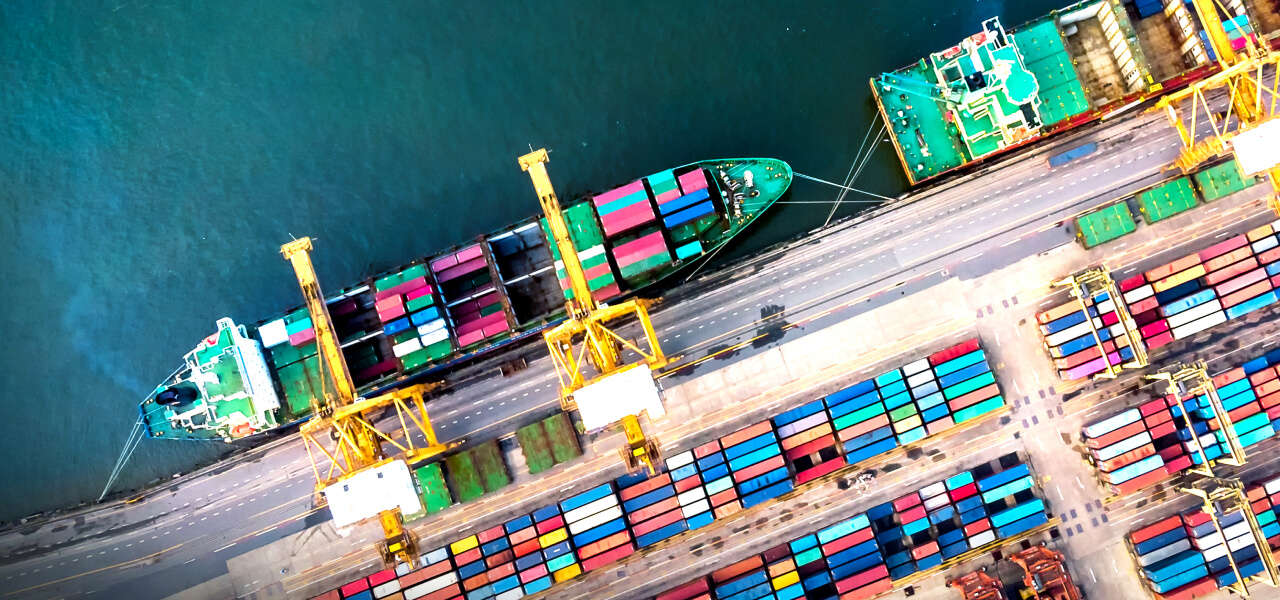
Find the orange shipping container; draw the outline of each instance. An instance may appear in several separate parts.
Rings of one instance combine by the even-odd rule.
[[[1200,259],[1198,255],[1194,254],[1156,268],[1145,273],[1148,282],[1154,282],[1168,277],[1178,272],[1200,263]]]
[[[1153,290],[1158,293],[1162,292],[1205,275],[1207,271],[1203,265],[1196,265],[1159,281],[1153,283]]]

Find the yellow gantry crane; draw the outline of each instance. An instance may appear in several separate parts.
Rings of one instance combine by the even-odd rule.
[[[1184,416],[1189,414],[1184,400],[1205,397],[1208,401],[1228,449],[1226,457],[1210,459],[1193,430],[1191,440],[1192,451],[1200,457],[1200,462],[1188,471],[1188,480],[1174,487],[1179,491],[1194,495],[1202,500],[1204,512],[1209,515],[1217,533],[1226,542],[1218,516],[1240,511],[1248,525],[1265,570],[1257,576],[1259,581],[1273,587],[1280,585],[1280,572],[1260,524],[1253,512],[1241,481],[1237,478],[1218,476],[1214,470],[1214,463],[1239,467],[1245,464],[1246,454],[1234,429],[1234,425],[1222,402],[1204,361],[1189,364],[1175,364],[1159,372],[1147,376],[1148,379],[1166,382],[1166,393],[1177,399],[1179,408]],[[1227,555],[1236,580],[1228,587],[1243,597],[1250,597],[1246,581],[1241,577],[1237,564],[1229,551]]]
[[[576,409],[575,394],[586,387],[641,366],[656,370],[668,363],[660,347],[644,301],[633,299],[609,306],[599,305],[593,296],[545,166],[549,160],[548,151],[541,149],[519,157],[520,168],[529,173],[570,285],[566,308],[568,320],[543,334],[560,382],[561,405],[566,410]],[[629,446],[621,452],[631,469],[643,468],[656,475],[659,455],[656,441],[645,434],[635,413],[621,417]],[[635,343],[615,332],[609,323],[634,316],[644,330],[645,343]],[[640,363],[623,364],[623,349],[635,351],[642,359]],[[596,370],[594,375],[586,370],[588,364]]]
[[[404,466],[443,452],[457,444],[444,445],[438,442],[425,408],[424,395],[441,384],[416,385],[373,398],[358,398],[334,325],[310,259],[311,238],[302,238],[281,246],[281,253],[292,263],[316,334],[322,391],[311,398],[313,417],[300,430],[316,479],[317,502],[329,501],[337,517],[331,496],[340,494],[344,499],[344,515],[353,515],[361,521],[377,517],[384,531],[384,539],[379,547],[389,567],[399,563],[415,564],[418,556],[415,540],[404,527],[400,507],[379,504],[380,499],[389,497],[386,486],[399,485],[402,492],[408,471]],[[377,428],[370,416],[394,405],[399,429],[388,434]],[[410,425],[415,426],[425,439],[425,446],[415,445]],[[384,450],[384,442],[399,451],[392,455]],[[328,460],[327,468],[322,470],[318,455]],[[408,480],[408,489],[413,490],[412,480]],[[360,477],[376,471],[373,477]]]
[[[1132,360],[1120,365],[1114,365],[1108,360],[1103,360],[1107,365],[1106,370],[1095,375],[1094,379],[1112,379],[1118,376],[1123,368],[1141,368],[1149,365],[1149,358],[1146,347],[1136,323],[1106,267],[1095,267],[1079,272],[1059,281],[1053,282],[1053,287],[1069,287],[1071,294],[1078,302],[1086,317],[1102,357],[1108,357],[1104,344],[1104,340],[1088,310],[1097,303],[1096,298],[1104,294],[1113,303],[1115,312],[1125,332],[1125,339],[1133,354]],[[1117,353],[1121,347],[1117,342]],[[1118,342],[1120,338],[1112,338]]]
[[[1175,164],[1183,173],[1191,172],[1205,162],[1227,153],[1234,153],[1246,176],[1265,175],[1273,187],[1268,204],[1280,215],[1280,157],[1274,140],[1280,139],[1280,121],[1275,120],[1280,91],[1280,73],[1276,68],[1280,61],[1280,54],[1257,42],[1256,34],[1246,34],[1244,46],[1239,53],[1234,49],[1223,24],[1217,0],[1192,0],[1222,71],[1185,89],[1162,97],[1155,108],[1163,109],[1178,132],[1184,147]],[[1230,94],[1225,112],[1211,107],[1205,92],[1223,88]],[[1210,131],[1201,140],[1197,129],[1206,123]]]

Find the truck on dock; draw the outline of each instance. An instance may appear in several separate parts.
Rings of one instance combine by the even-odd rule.
[[[1077,159],[1091,154],[1097,151],[1098,147],[1097,142],[1090,142],[1075,147],[1063,152],[1048,156],[1047,163],[1050,169],[1057,168]]]

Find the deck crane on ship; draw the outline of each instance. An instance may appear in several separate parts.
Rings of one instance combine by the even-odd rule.
[[[644,301],[635,298],[607,306],[600,304],[594,299],[545,165],[549,161],[548,151],[541,149],[519,157],[520,168],[529,173],[555,244],[561,256],[570,285],[566,307],[568,320],[543,334],[559,379],[561,405],[566,410],[578,409],[587,430],[598,429],[621,421],[628,445],[620,453],[631,470],[644,469],[652,475],[658,472],[659,451],[657,441],[645,434],[639,420],[641,412],[654,419],[662,414],[662,404],[653,376],[654,371],[669,362],[661,349]],[[633,316],[643,328],[645,343],[635,343],[616,332],[613,323]],[[629,364],[623,362],[624,347],[640,355],[641,361]],[[594,376],[587,369],[588,363],[595,370]]]
[[[1254,32],[1243,35],[1240,49],[1234,47],[1214,0],[1192,0],[1221,71],[1180,91],[1164,96],[1154,108],[1163,110],[1177,130],[1184,147],[1174,165],[1184,173],[1189,173],[1205,162],[1227,154],[1234,154],[1244,176],[1266,176],[1273,189],[1267,203],[1280,215],[1280,119],[1276,119],[1280,92],[1280,53],[1260,42]],[[1230,102],[1226,111],[1215,110],[1210,105],[1206,92],[1221,88],[1227,88]],[[1208,122],[1210,133],[1198,139],[1198,126]]]
[[[323,397],[311,397],[313,417],[299,429],[316,478],[317,501],[328,503],[337,527],[379,519],[385,539],[378,545],[384,561],[390,568],[399,563],[415,564],[419,555],[413,535],[403,525],[403,514],[417,512],[422,508],[407,466],[441,453],[461,442],[442,444],[437,440],[424,405],[424,395],[439,384],[420,384],[368,399],[358,397],[327,306],[310,259],[312,240],[304,237],[283,245],[280,252],[292,263],[314,327],[319,351],[321,378],[324,383]],[[374,424],[373,417],[394,406],[399,428],[390,433],[384,432]],[[415,444],[412,425],[426,442],[421,447]],[[387,453],[384,444],[394,447],[398,452]],[[326,458],[326,468],[320,468]]]

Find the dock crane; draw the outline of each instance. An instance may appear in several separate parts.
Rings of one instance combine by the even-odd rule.
[[[1184,89],[1162,97],[1154,109],[1164,111],[1178,132],[1184,147],[1174,165],[1184,173],[1189,173],[1205,162],[1228,153],[1234,154],[1245,176],[1265,175],[1273,188],[1267,203],[1280,215],[1280,142],[1280,120],[1275,119],[1280,98],[1280,54],[1259,43],[1255,34],[1247,34],[1240,54],[1233,48],[1219,13],[1216,0],[1191,0],[1222,71]],[[1216,111],[1209,104],[1206,91],[1227,88],[1230,102],[1225,112]],[[1197,139],[1198,126],[1208,122],[1211,132],[1202,139]]]
[[[1239,511],[1248,525],[1265,570],[1257,576],[1261,582],[1274,587],[1280,586],[1280,571],[1259,522],[1253,512],[1241,481],[1235,477],[1223,477],[1215,473],[1214,462],[1238,467],[1245,465],[1246,455],[1236,434],[1232,420],[1223,405],[1204,361],[1189,364],[1174,364],[1159,372],[1147,375],[1147,379],[1165,382],[1167,394],[1177,399],[1179,409],[1184,416],[1189,414],[1184,401],[1189,398],[1205,397],[1213,411],[1228,449],[1228,456],[1211,460],[1193,431],[1190,441],[1193,452],[1199,455],[1201,461],[1188,472],[1188,478],[1174,487],[1179,491],[1202,499],[1204,512],[1209,515],[1219,536],[1223,536],[1223,530],[1218,517]],[[1229,551],[1227,556],[1235,577],[1235,582],[1228,587],[1243,597],[1249,597],[1250,593],[1244,578],[1240,577],[1239,567]]]
[[[661,349],[644,300],[632,299],[609,306],[599,304],[593,296],[545,166],[549,159],[546,149],[539,149],[518,158],[522,170],[529,173],[570,285],[566,306],[568,320],[543,334],[559,379],[561,408],[585,410],[576,400],[576,395],[589,386],[602,385],[609,380],[620,381],[626,373],[631,384],[641,383],[635,376],[639,369],[650,372],[666,365],[668,361]],[[620,451],[630,470],[644,469],[652,475],[658,472],[659,451],[656,440],[644,434],[637,414],[625,414],[620,418],[629,445]],[[610,323],[633,316],[643,328],[645,343],[634,343],[616,332]],[[624,348],[636,352],[642,359],[639,363],[624,364],[622,355]],[[592,377],[584,363],[589,363],[596,373]],[[651,376],[648,385],[654,385]]]
[[[378,545],[384,561],[390,568],[399,563],[415,564],[419,555],[413,535],[403,527],[402,507],[417,501],[407,465],[441,453],[456,445],[439,443],[425,409],[424,396],[440,384],[420,384],[368,399],[359,398],[343,354],[338,336],[310,259],[312,239],[304,237],[283,245],[280,250],[294,268],[316,334],[322,386],[321,397],[310,398],[313,417],[299,429],[316,478],[316,503],[328,502],[336,521],[347,523],[361,522],[377,517],[384,531],[384,540]],[[391,433],[382,432],[372,421],[371,416],[390,406],[395,407],[399,429]],[[410,425],[414,425],[425,440],[425,446],[415,445]],[[317,454],[328,460],[327,468],[322,471]],[[399,451],[393,455],[384,450],[384,442]],[[338,497],[343,505],[334,505]]]

